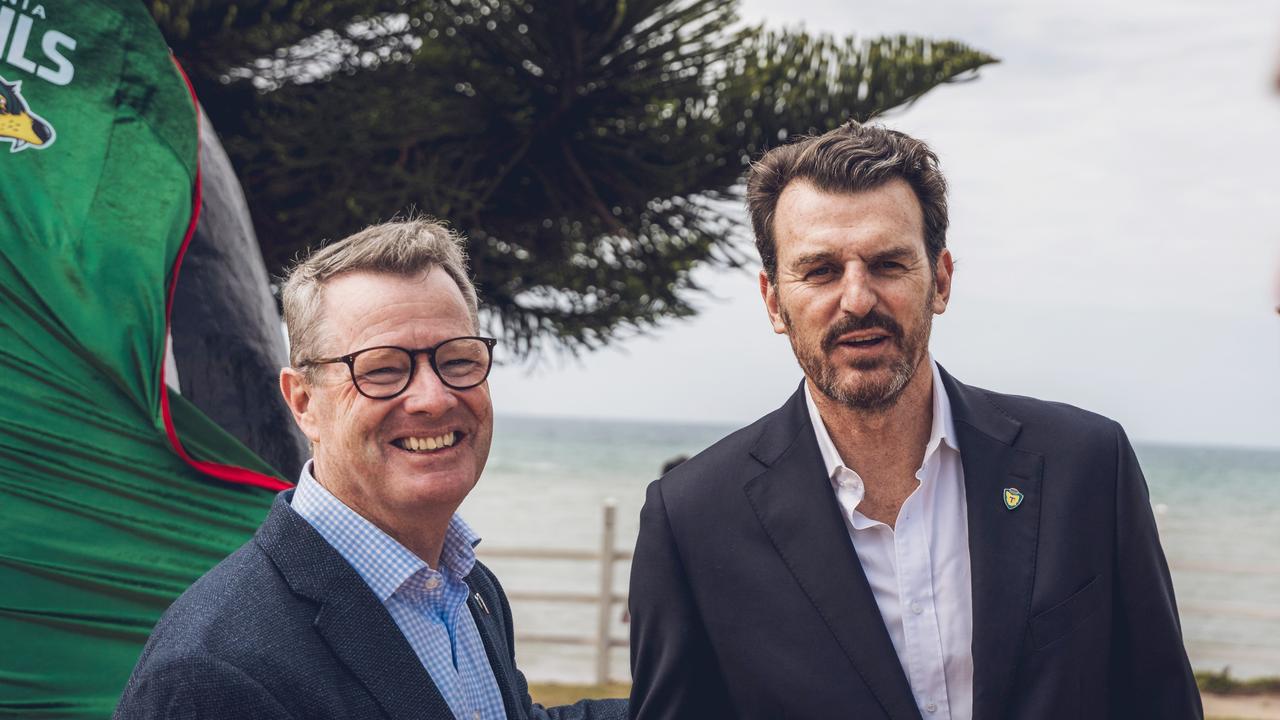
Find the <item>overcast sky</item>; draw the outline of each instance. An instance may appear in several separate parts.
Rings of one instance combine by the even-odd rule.
[[[972,82],[939,88],[883,122],[927,141],[938,152],[951,186],[950,248],[957,261],[953,298],[946,314],[936,319],[932,347],[937,359],[962,381],[997,390],[1068,402],[1119,419],[1137,440],[1280,447],[1280,317],[1275,314],[1280,253],[1280,102],[1270,85],[1280,48],[1280,3],[1251,0],[1164,0],[1029,2],[1025,0],[852,2],[839,0],[747,0],[742,9],[747,20],[866,36],[905,33],[964,41],[1002,59]],[[745,423],[780,405],[802,377],[785,338],[771,333],[753,274],[718,271],[699,276],[714,292],[698,317],[573,361],[496,369],[491,382],[498,413]]]

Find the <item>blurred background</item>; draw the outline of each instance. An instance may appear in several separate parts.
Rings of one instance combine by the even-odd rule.
[[[519,664],[535,682],[627,681],[627,564],[645,487],[671,458],[694,453],[781,404],[802,378],[785,338],[772,333],[759,299],[756,256],[742,204],[743,172],[767,148],[856,119],[883,123],[930,142],[950,182],[950,248],[957,262],[952,303],[934,325],[933,355],[962,382],[1081,406],[1121,421],[1138,448],[1178,594],[1188,652],[1207,684],[1261,677],[1280,699],[1280,217],[1279,5],[1261,0],[1080,0],[856,3],[814,0],[99,0],[74,8],[54,1],[0,4],[4,106],[31,110],[58,127],[58,143],[7,156],[0,182],[0,324],[5,393],[0,394],[0,629],[22,652],[0,658],[0,715],[97,718],[108,714],[151,626],[180,590],[249,537],[277,490],[295,477],[307,451],[276,392],[276,370],[287,361],[274,281],[302,251],[395,216],[434,215],[465,234],[483,302],[482,330],[502,339],[491,385],[497,418],[490,466],[462,509],[516,604]],[[171,174],[149,184],[134,171],[134,150],[153,154]],[[190,218],[198,147],[203,195],[190,243],[174,232]],[[198,137],[187,92],[168,61],[171,48],[203,108]],[[113,174],[79,183],[87,158],[114,158]],[[82,232],[140,219],[164,220],[151,232]],[[75,194],[109,199],[74,217],[59,203]],[[113,144],[139,117],[165,133]],[[75,369],[76,383],[51,384],[30,368]]]
[[[932,143],[951,182],[951,249],[956,259],[954,300],[934,328],[933,353],[964,382],[1083,406],[1121,421],[1138,444],[1181,600],[1190,654],[1196,667],[1247,676],[1280,674],[1280,409],[1280,321],[1278,317],[1280,106],[1274,88],[1280,25],[1274,4],[1259,0],[1027,3],[1011,0],[850,4],[833,0],[566,1],[544,5],[505,0],[222,4],[188,0],[149,7],[189,75],[242,185],[267,271],[278,275],[300,250],[405,212],[436,215],[466,233],[486,310],[484,328],[503,340],[502,362],[491,379],[498,424],[490,470],[463,509],[492,548],[599,548],[604,498],[617,498],[617,550],[630,549],[644,487],[669,457],[693,452],[780,404],[801,377],[785,339],[770,332],[759,300],[756,258],[741,202],[741,177],[750,159],[792,136],[825,131],[850,117],[880,121]],[[493,564],[517,593],[555,587],[599,594],[599,566],[580,561],[538,562],[496,553]],[[517,604],[518,626],[531,636],[598,633],[599,610],[584,598],[566,604],[532,596]],[[520,659],[535,680],[586,680],[598,670],[592,646],[526,641]],[[623,638],[622,603],[608,602],[613,637]],[[608,674],[626,679],[625,647],[616,647]],[[626,559],[612,587],[625,598]]]
[[[929,142],[939,154],[951,185],[950,247],[957,260],[953,301],[934,326],[933,353],[950,371],[971,384],[1076,404],[1120,420],[1138,446],[1174,577],[1193,666],[1245,677],[1280,674],[1280,378],[1280,318],[1275,314],[1280,247],[1280,176],[1280,101],[1271,90],[1280,42],[1278,7],[1268,2],[874,3],[749,1],[742,8],[748,21],[870,36],[908,32],[963,41],[1000,58],[973,82],[941,87],[880,120]],[[786,339],[771,334],[750,262],[746,272],[703,268],[692,275],[709,292],[697,300],[698,315],[577,359],[499,368],[491,380],[499,418],[490,470],[464,510],[477,516],[489,542],[508,546],[545,536],[544,544],[595,548],[599,513],[566,510],[618,498],[621,545],[630,546],[644,487],[670,455],[694,451],[779,405],[801,378]],[[521,649],[534,672],[568,681],[591,672],[593,649]],[[520,607],[522,629],[540,622],[591,627],[591,611],[542,603]],[[737,221],[744,247],[751,240],[741,204],[725,203],[723,212]],[[497,568],[511,585],[526,566],[507,560]],[[625,652],[617,649],[611,667],[625,677]],[[594,590],[594,567],[587,566],[580,588]],[[544,579],[531,570],[522,586],[535,589]]]
[[[599,567],[588,560],[531,561],[529,548],[599,549],[604,500],[617,499],[616,548],[631,548],[644,488],[668,458],[696,451],[781,404],[801,378],[787,341],[771,332],[759,300],[756,257],[741,200],[743,171],[753,156],[796,135],[825,131],[851,117],[880,121],[931,143],[950,182],[954,299],[935,325],[932,352],[965,383],[1079,405],[1121,421],[1139,448],[1179,593],[1190,655],[1197,668],[1249,676],[1280,675],[1280,425],[1280,243],[1280,100],[1275,94],[1280,8],[1262,0],[1102,2],[753,0],[524,3],[492,0],[256,4],[233,14],[219,3],[151,3],[149,7],[189,74],[243,186],[267,271],[277,276],[300,250],[403,212],[434,214],[468,235],[488,330],[504,340],[491,383],[498,418],[491,466],[462,510],[483,535],[490,559],[516,596],[521,663],[536,680],[598,680]],[[606,613],[611,636],[621,641],[627,567],[622,557]],[[626,649],[614,647],[607,674],[626,679]],[[554,603],[537,594],[551,587],[579,594],[575,601]],[[533,640],[578,637],[579,645]]]

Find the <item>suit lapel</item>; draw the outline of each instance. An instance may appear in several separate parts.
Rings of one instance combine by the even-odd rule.
[[[1043,456],[1013,446],[1021,428],[1021,424],[992,404],[981,391],[960,384],[943,371],[942,375],[952,407],[964,469],[973,603],[974,718],[1000,717],[1006,705],[1029,619],[1038,543]],[[1015,489],[1023,495],[1014,509],[1007,508],[1004,497],[1005,489]]]
[[[271,558],[295,592],[318,603],[314,626],[336,656],[365,686],[391,718],[454,718],[447,703],[386,609],[355,571],[318,533],[289,507],[292,491],[278,495],[267,520],[257,534],[256,541]]]
[[[773,417],[751,453],[768,468],[747,482],[744,489],[759,522],[810,602],[814,605],[857,672],[890,718],[906,720],[920,718],[910,688],[841,516],[819,451],[801,388]]]
[[[525,716],[522,699],[513,683],[517,673],[510,659],[513,654],[508,646],[505,633],[497,614],[503,610],[497,603],[498,591],[478,562],[465,580],[471,591],[467,606],[474,620],[502,698],[508,720],[523,720]]]

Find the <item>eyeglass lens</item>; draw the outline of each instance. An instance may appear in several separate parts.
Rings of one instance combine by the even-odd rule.
[[[408,385],[412,370],[412,357],[408,351],[398,348],[375,348],[357,354],[352,363],[352,374],[359,390],[370,397],[388,397],[399,393]],[[482,340],[471,338],[458,338],[444,342],[436,348],[434,355],[436,373],[445,384],[456,389],[465,389],[480,384],[486,377],[490,368],[489,346]]]

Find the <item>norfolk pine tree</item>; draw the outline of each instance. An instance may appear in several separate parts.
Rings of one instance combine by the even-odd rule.
[[[267,268],[278,274],[301,250],[412,209],[438,217],[467,235],[488,326],[519,357],[547,348],[580,351],[694,312],[698,289],[689,272],[700,263],[732,268],[748,261],[739,228],[716,203],[740,200],[742,176],[751,158],[791,136],[824,132],[852,117],[863,121],[914,100],[940,84],[967,78],[996,59],[961,43],[900,36],[865,40],[741,25],[735,0],[563,0],[535,3],[510,0],[436,0],[389,3],[348,0],[325,2],[151,0],[148,5],[191,78],[244,183]]]

